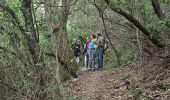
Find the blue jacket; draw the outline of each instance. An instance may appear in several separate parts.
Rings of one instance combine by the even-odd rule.
[[[91,52],[95,51],[95,46],[94,42],[91,41],[90,44],[90,50]]]

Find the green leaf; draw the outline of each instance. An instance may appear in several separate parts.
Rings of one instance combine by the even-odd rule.
[[[48,40],[44,38],[40,38],[40,43],[39,41],[40,45],[44,45],[48,44]]]
[[[4,15],[1,11],[0,14],[0,19],[2,19]]]
[[[7,16],[6,19],[10,21],[14,21],[13,20],[12,16]]]
[[[38,68],[43,68],[44,67],[43,63],[37,63],[36,66]]]
[[[57,16],[54,16],[52,17],[53,21],[59,21],[59,16],[55,15]]]

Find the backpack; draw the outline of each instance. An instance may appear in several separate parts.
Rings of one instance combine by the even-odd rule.
[[[92,40],[90,43],[90,49],[95,49],[95,44]]]
[[[109,40],[105,38],[104,39],[104,50],[107,50],[109,47]]]

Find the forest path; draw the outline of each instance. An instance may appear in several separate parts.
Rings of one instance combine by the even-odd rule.
[[[70,92],[71,94],[72,95],[80,97],[81,99],[82,100],[82,98],[86,98],[92,100],[126,100],[130,98],[128,92],[127,85],[120,86],[121,84],[125,84],[126,83],[125,80],[121,80],[120,78],[127,75],[130,71],[130,69],[126,68],[118,68],[120,69],[115,69],[111,74],[107,74],[107,71],[87,71],[80,74],[76,81],[72,81],[67,83],[65,83],[65,86],[66,90]],[[120,88],[117,88],[118,87]]]

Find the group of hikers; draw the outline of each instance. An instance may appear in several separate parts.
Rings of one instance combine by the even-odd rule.
[[[74,54],[74,56],[77,64],[78,63],[80,62],[80,56],[83,55],[84,55],[85,61],[84,59],[85,64],[85,68],[88,70],[103,70],[103,62],[104,54],[105,40],[104,36],[101,36],[103,35],[99,32],[96,32],[96,36],[95,34],[92,34],[87,36],[87,40],[82,51],[83,51],[81,54],[80,44],[79,44],[77,39],[75,38],[74,37],[72,47]],[[97,62],[96,60],[97,58]]]

